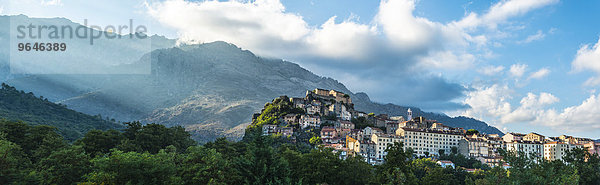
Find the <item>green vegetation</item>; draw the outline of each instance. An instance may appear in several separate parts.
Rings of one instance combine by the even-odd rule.
[[[478,160],[473,158],[469,158],[463,155],[458,153],[458,148],[454,147],[451,148],[451,153],[449,154],[444,154],[443,151],[445,150],[440,150],[440,154],[439,159],[441,160],[445,160],[452,161],[455,165],[471,169],[480,169],[487,170],[491,168],[487,165],[483,164]]]
[[[293,145],[271,136],[258,136],[249,141],[234,142],[221,138],[202,146],[194,144],[189,138],[189,134],[180,127],[167,128],[156,124],[142,125],[136,122],[127,124],[127,128],[122,131],[109,130],[105,131],[94,130],[89,132],[82,138],[70,144],[60,136],[55,128],[41,125],[32,126],[25,123],[2,120],[0,124],[0,184],[195,184],[482,184],[597,184],[600,180],[600,160],[597,154],[591,155],[584,149],[575,149],[569,152],[564,161],[547,161],[527,156],[522,153],[502,152],[505,160],[513,166],[508,170],[498,167],[468,173],[462,167],[477,167],[475,162],[460,162],[463,157],[454,152],[444,157],[456,161],[457,168],[443,168],[428,158],[413,159],[413,151],[403,150],[402,143],[391,145],[387,150],[386,163],[376,166],[368,165],[363,159],[351,157],[344,159],[330,149],[324,148],[300,149]]]
[[[21,120],[34,125],[49,125],[58,128],[58,132],[68,140],[73,141],[81,137],[89,131],[95,129],[103,130],[123,128],[112,121],[104,120],[101,115],[95,116],[88,115],[68,109],[63,105],[53,103],[42,97],[37,97],[32,93],[26,93],[8,85],[3,83],[0,92],[0,117],[13,121]]]
[[[479,133],[479,131],[474,129],[468,129],[466,133],[466,135],[480,134]]]
[[[356,118],[353,118],[352,117],[351,122],[355,124],[355,129],[363,129],[370,126],[370,127],[374,127],[374,124],[370,123],[367,119],[366,117],[360,117]]]
[[[265,124],[272,124],[279,125],[280,123],[279,119],[283,117],[284,115],[289,114],[295,114],[304,113],[304,110],[299,108],[294,108],[292,104],[287,96],[283,96],[275,99],[270,103],[266,103],[263,110],[261,112],[260,116],[253,120],[251,125],[246,130],[253,130],[254,128],[258,128]]]

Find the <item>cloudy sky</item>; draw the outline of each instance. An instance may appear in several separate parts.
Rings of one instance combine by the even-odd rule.
[[[600,65],[600,26],[598,22],[600,1],[520,0],[487,1],[403,0],[305,0],[205,1],[165,0],[97,1],[54,0],[0,0],[0,14],[24,14],[37,17],[65,17],[79,23],[86,19],[101,25],[125,22],[132,18],[152,25],[150,32],[178,39],[183,43],[200,43],[221,40],[229,42],[262,56],[281,58],[297,63],[319,75],[335,78],[348,86],[353,92],[366,92],[377,102],[416,106],[428,111],[443,112],[453,116],[463,115],[480,119],[504,131],[517,132],[536,132],[553,136],[565,134],[596,138],[600,137]]]

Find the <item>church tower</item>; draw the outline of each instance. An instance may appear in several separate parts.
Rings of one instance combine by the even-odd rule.
[[[407,112],[408,112],[407,117],[408,118],[407,121],[408,121],[412,120],[413,116],[412,118],[412,112],[410,108],[409,108]]]

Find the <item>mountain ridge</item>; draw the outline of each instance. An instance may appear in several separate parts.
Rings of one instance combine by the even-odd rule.
[[[80,89],[79,94],[67,98],[63,97],[56,101],[89,114],[100,114],[116,118],[122,121],[141,120],[146,123],[156,122],[170,126],[181,125],[194,132],[197,140],[209,141],[217,137],[226,136],[238,140],[242,135],[242,126],[250,122],[251,115],[259,111],[265,103],[279,96],[302,97],[306,91],[317,88],[332,89],[350,94],[357,110],[369,112],[406,116],[406,109],[411,108],[414,114],[437,120],[453,127],[475,128],[481,132],[503,134],[499,130],[480,121],[464,117],[449,117],[443,114],[425,112],[418,108],[372,102],[366,93],[353,93],[337,80],[327,77],[318,76],[294,63],[278,59],[269,59],[256,56],[251,52],[225,42],[210,43],[155,50],[144,57],[151,57],[152,74],[146,75],[97,76],[78,77],[65,75],[61,76],[37,76],[13,80],[18,86],[26,86],[40,80],[52,84],[66,84],[66,89]],[[79,86],[69,87],[73,84],[84,84]],[[29,87],[33,90],[38,87]]]

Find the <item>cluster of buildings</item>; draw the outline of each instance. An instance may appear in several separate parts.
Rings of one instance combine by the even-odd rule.
[[[510,151],[519,151],[529,156],[535,156],[549,160],[561,160],[565,153],[574,148],[587,148],[590,153],[600,153],[600,144],[590,139],[563,135],[558,137],[547,137],[533,132],[528,134],[514,133],[508,133],[502,136],[497,134],[490,134],[468,133],[464,128],[455,128],[447,126],[434,120],[429,120],[423,117],[413,117],[412,111],[408,108],[406,120],[403,116],[391,117],[385,114],[375,115],[354,110],[354,106],[350,97],[343,93],[332,90],[315,89],[307,92],[305,98],[289,98],[294,107],[304,109],[306,113],[299,115],[293,114],[285,115],[282,121],[288,125],[298,125],[294,127],[283,127],[276,125],[263,125],[263,134],[280,134],[286,136],[293,136],[295,132],[301,132],[308,129],[320,129],[320,138],[324,147],[329,147],[339,152],[342,157],[361,155],[369,164],[379,164],[383,162],[386,155],[385,150],[391,145],[402,142],[404,149],[412,149],[414,157],[431,157],[435,158],[440,155],[457,152],[465,156],[477,159],[483,163],[493,166],[498,165],[502,158],[499,153],[500,149]],[[366,121],[369,126],[358,129],[352,119]],[[442,161],[444,164],[449,161]]]

